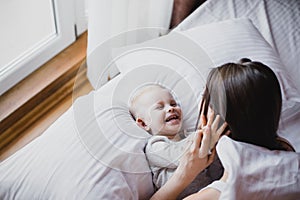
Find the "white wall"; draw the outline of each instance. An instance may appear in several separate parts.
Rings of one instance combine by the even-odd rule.
[[[80,35],[87,30],[88,14],[88,0],[75,0],[75,20],[77,36]]]
[[[165,30],[169,28],[173,5],[173,0],[89,0],[88,7],[89,18],[88,23],[88,44],[87,57],[88,77],[94,88],[98,88],[106,82],[103,78],[99,83],[99,77],[114,76],[118,73],[118,70],[112,67],[108,71],[105,68],[112,57],[112,49],[118,47],[124,46],[144,41],[158,36],[165,33]],[[118,39],[114,41],[117,37],[120,33],[122,37],[118,37]],[[144,30],[134,32],[135,29]],[[106,47],[101,50],[101,45]]]

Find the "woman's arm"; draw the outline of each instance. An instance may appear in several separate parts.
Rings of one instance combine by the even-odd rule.
[[[221,179],[218,181],[213,182],[210,186],[212,186],[203,189],[199,192],[191,195],[184,199],[185,200],[200,200],[198,199],[205,200],[218,200],[221,194],[221,193],[224,189],[227,179],[228,173],[225,171]]]
[[[193,181],[198,174],[210,165],[213,161],[216,153],[214,147],[212,154],[208,155],[211,148],[212,138],[214,135],[218,139],[224,130],[227,125],[225,124],[219,128],[218,128],[214,118],[214,112],[212,111],[209,115],[207,123],[201,129],[196,131],[195,138],[190,142],[192,142],[188,147],[185,152],[183,156],[180,160],[179,165],[170,180],[153,195],[151,199],[159,200],[160,199],[176,199],[179,194]],[[210,195],[209,193],[206,195]]]
[[[220,196],[220,192],[217,190],[212,188],[208,188],[202,191],[191,195],[186,198],[183,199],[185,200],[218,200]]]
[[[209,128],[203,132],[200,130],[195,134],[195,138],[186,150],[184,155],[181,159],[178,167],[169,181],[152,196],[151,200],[168,199],[175,199],[195,178],[198,174],[211,164],[213,160],[215,155],[215,149],[211,155],[207,154],[210,144],[210,128]]]

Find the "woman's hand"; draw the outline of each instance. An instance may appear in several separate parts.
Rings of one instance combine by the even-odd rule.
[[[179,194],[193,181],[198,174],[206,168],[213,162],[215,154],[215,150],[209,155],[208,155],[210,144],[210,128],[204,130],[198,130],[195,134],[195,138],[191,137],[190,143],[187,147],[185,152],[180,160],[179,166],[178,167],[171,178],[167,181],[168,182],[156,192],[151,198],[152,200],[167,199],[176,199]]]
[[[216,118],[214,112],[209,106],[208,110],[207,119],[205,118],[203,109],[200,115],[200,124],[198,127],[199,130],[204,130],[210,127],[211,131],[210,150],[214,148],[220,137],[228,125],[225,121],[219,128],[220,119],[221,121],[221,117],[220,115],[216,115]],[[230,133],[229,129],[225,134],[225,135],[229,135]]]
[[[210,150],[211,132],[209,125],[206,129],[202,130],[198,130],[195,134],[195,136],[191,142],[191,143],[187,148],[183,156],[180,160],[179,166],[175,172],[176,175],[181,177],[182,182],[183,182],[187,185],[192,182],[197,175],[206,168],[213,162],[215,154],[215,149],[212,154],[209,155]]]
[[[219,128],[220,119],[221,121],[221,117],[220,115],[216,115],[216,118],[214,111],[210,108],[209,107],[208,114],[208,121],[206,126],[204,126],[204,130],[207,126],[211,126],[211,138],[210,149],[213,149],[217,143],[220,138],[220,137],[228,125],[225,121]],[[230,131],[228,130],[225,134],[225,135],[229,135]]]

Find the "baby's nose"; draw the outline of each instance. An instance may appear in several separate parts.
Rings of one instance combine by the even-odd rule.
[[[175,109],[173,109],[175,108],[170,106],[168,109],[168,112],[174,112]]]

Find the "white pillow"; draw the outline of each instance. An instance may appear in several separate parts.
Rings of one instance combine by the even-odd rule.
[[[286,72],[284,66],[276,53],[260,34],[249,19],[233,19],[204,25],[180,32],[172,32],[166,36],[137,45],[135,45],[115,50],[116,64],[120,71],[123,73],[142,64],[153,63],[169,63],[174,66],[181,65],[182,68],[189,68],[193,64],[205,79],[206,74],[212,66],[207,60],[207,55],[215,67],[228,62],[236,62],[240,59],[245,57],[253,60],[262,62],[270,67],[274,71],[278,78],[281,86],[284,102],[283,111],[294,106],[294,102],[300,102],[300,97],[290,77]],[[178,63],[183,57],[187,62]],[[163,55],[167,51],[169,55]],[[171,51],[175,56],[171,57]]]
[[[216,0],[207,0],[180,24],[174,30],[185,30],[206,24],[210,24],[219,21],[240,18],[249,18],[264,38],[273,48],[279,55],[280,59],[285,64],[285,69],[291,77],[299,93],[300,91],[300,81],[299,77],[300,73],[299,69],[300,57],[300,22],[299,24],[300,13],[299,9],[300,5],[300,0],[294,0],[285,1],[279,0],[253,0],[249,1],[241,0],[228,0],[224,1]]]
[[[228,176],[225,187],[221,194],[220,199],[255,199],[259,200],[266,199],[278,200],[285,199],[298,199],[300,195],[300,171],[299,167],[300,161],[300,153],[281,151],[272,151],[265,148],[246,143],[238,142],[233,140],[226,136],[223,136],[218,143],[217,148],[218,155],[226,171],[228,171]]]
[[[299,152],[300,146],[300,140],[294,132],[287,129],[288,122],[292,116],[299,115],[300,96],[290,76],[287,72],[285,67],[279,58],[277,54],[265,40],[249,19],[233,19],[204,25],[189,29],[185,31],[174,31],[169,34],[158,39],[153,40],[137,45],[115,50],[115,62],[120,71],[124,73],[131,69],[143,64],[158,63],[167,63],[173,66],[179,66],[183,69],[193,66],[205,80],[207,72],[213,67],[229,62],[236,62],[240,59],[246,57],[255,61],[259,61],[269,66],[275,73],[280,83],[283,101],[281,117],[279,128],[279,134],[288,139],[295,147]],[[299,125],[299,122],[294,123]]]
[[[136,125],[129,112],[128,103],[133,92],[144,85],[156,83],[170,89],[182,108],[183,112],[183,127],[187,129],[194,128],[197,121],[200,91],[197,95],[194,92],[202,81],[201,77],[193,83],[189,81],[191,73],[194,69],[191,69],[178,73],[173,66],[159,65],[148,65],[140,66],[120,75],[103,87],[83,98],[80,98],[73,106],[76,128],[81,141],[91,155],[103,165],[107,167],[120,172],[122,174],[117,174],[113,177],[107,177],[103,173],[103,178],[99,181],[105,183],[106,178],[119,180],[118,186],[125,189],[124,195],[128,188],[127,184],[131,183],[130,187],[134,195],[138,194],[139,198],[149,198],[149,194],[153,192],[153,185],[150,181],[152,177],[144,152],[144,147],[147,140],[150,135]],[[119,198],[132,198],[132,196],[118,197]],[[138,179],[137,174],[145,178]],[[123,180],[120,182],[120,175]]]

